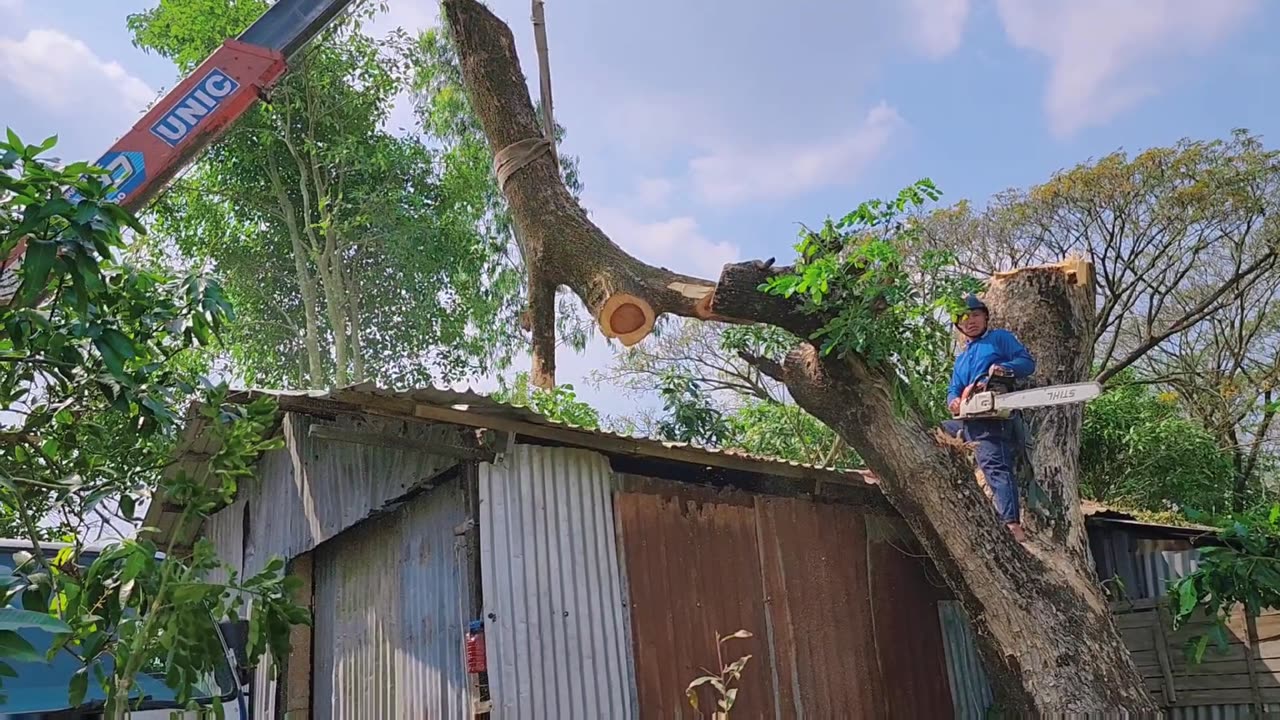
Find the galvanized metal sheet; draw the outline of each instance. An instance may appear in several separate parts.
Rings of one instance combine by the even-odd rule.
[[[482,574],[490,684],[495,718],[605,718],[624,720],[635,716],[636,693],[631,670],[624,591],[618,558],[611,498],[616,481],[604,456],[584,450],[517,445],[498,463],[480,465],[480,521]]]
[[[276,556],[288,559],[310,550],[376,512],[393,508],[398,501],[455,463],[454,459],[418,451],[333,441],[309,437],[309,427],[318,420],[290,413],[285,416],[282,428],[287,447],[266,453],[259,462],[253,480],[241,482],[236,503],[210,517],[207,533],[224,559],[239,558],[243,573],[252,576]],[[437,442],[454,442],[455,428],[391,421],[381,423],[375,428],[366,427],[367,421],[346,418],[332,423],[343,427],[368,429]],[[249,536],[243,535],[247,505]]]
[[[454,530],[466,520],[461,484],[455,481],[413,499],[388,516],[352,529],[316,550],[313,709],[316,718],[342,720],[397,718],[468,718],[466,678],[462,649],[467,589],[462,539]]]
[[[900,538],[873,537],[868,547],[876,644],[886,686],[892,689],[880,717],[909,718],[950,718],[953,707],[945,660],[945,645],[939,624],[935,621],[938,602],[951,596],[943,580],[922,551],[908,549],[915,545],[904,525]]]
[[[1183,541],[1137,540],[1134,552],[1139,569],[1145,580],[1146,598],[1157,598],[1167,594],[1168,584],[1192,572],[1199,566],[1199,551],[1191,547],[1170,549],[1170,545],[1188,545]]]
[[[746,666],[732,717],[753,718],[775,715],[776,687],[780,683],[773,663],[765,594],[757,547],[755,511],[750,505],[701,503],[646,494],[620,493],[615,499],[628,583],[631,590],[631,615],[641,718],[700,718],[685,699],[685,687],[706,669],[717,667],[716,636],[747,629],[754,637],[727,642],[724,653],[730,661],[748,653],[753,656]]]
[[[873,619],[872,588],[868,573],[868,553],[864,514],[853,507],[834,505],[820,505],[801,499],[757,499],[759,552],[770,624],[770,649],[775,659],[778,695],[776,713],[782,717],[810,717],[873,718],[888,717],[891,695],[900,693],[900,689],[887,684],[877,652],[877,619]],[[893,638],[895,644],[910,638]]]
[[[960,719],[983,718],[993,703],[993,695],[985,669],[977,648],[976,639],[969,620],[958,600],[940,600],[938,604],[938,614],[943,636],[947,673],[955,717]]]

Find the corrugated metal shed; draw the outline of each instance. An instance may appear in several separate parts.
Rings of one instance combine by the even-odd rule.
[[[1264,707],[1262,716],[1258,715],[1253,705],[1245,704],[1218,704],[1186,707],[1175,707],[1168,711],[1169,720],[1260,720],[1264,718],[1275,718],[1280,717],[1280,705],[1273,704]]]
[[[770,650],[778,678],[776,711],[780,716],[857,718],[887,716],[890,691],[877,654],[877,622],[873,616],[865,515],[852,508],[785,499],[760,499],[755,504],[759,558],[763,569],[765,598],[771,639]]]
[[[976,640],[969,620],[958,600],[944,600],[938,602],[938,612],[943,634],[948,677],[952,696],[954,717],[960,720],[984,718],[994,699],[988,678],[976,644]]]
[[[253,575],[276,555],[289,559],[312,549],[374,513],[394,507],[399,500],[421,489],[443,470],[457,463],[453,458],[416,451],[334,441],[310,436],[310,428],[318,425],[352,429],[369,429],[369,421],[345,418],[330,423],[289,412],[281,425],[287,447],[266,453],[259,461],[255,479],[242,483],[236,502],[211,516],[204,534],[214,542],[220,557],[238,561],[243,575]],[[456,431],[449,427],[399,421],[384,421],[375,426],[378,432],[442,443],[454,440]]]
[[[611,495],[616,482],[606,459],[598,453],[574,449],[516,445],[501,462],[481,464],[479,478],[482,580],[490,686],[496,718],[606,718],[624,720],[635,716],[636,706],[623,581],[618,559]]]
[[[467,694],[462,647],[465,616],[462,603],[467,596],[465,557],[455,530],[466,518],[462,486],[455,480],[420,497],[374,523],[364,523],[319,548],[316,555],[314,690],[313,705],[316,718],[342,720],[397,718],[460,718],[466,714]]]
[[[1145,598],[1156,598],[1164,596],[1167,592],[1168,584],[1194,571],[1199,565],[1199,551],[1194,548],[1187,548],[1185,542],[1161,540],[1149,540],[1141,539],[1136,542],[1135,553],[1136,562],[1144,577]]]

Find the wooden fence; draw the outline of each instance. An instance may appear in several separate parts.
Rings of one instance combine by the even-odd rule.
[[[1186,649],[1199,636],[1208,633],[1212,626],[1208,619],[1200,619],[1173,630],[1167,602],[1146,600],[1111,604],[1117,624],[1150,690],[1165,708],[1228,704],[1252,704],[1257,712],[1280,703],[1280,611],[1267,611],[1258,618],[1247,620],[1241,610],[1232,615],[1227,627],[1228,642],[1224,653],[1211,639],[1200,663],[1193,662]]]

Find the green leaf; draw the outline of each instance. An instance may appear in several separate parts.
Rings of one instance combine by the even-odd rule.
[[[1179,598],[1179,615],[1185,617],[1189,615],[1195,608],[1197,603],[1198,597],[1194,581],[1189,578],[1183,580],[1178,588]]]
[[[18,673],[8,664],[0,662],[0,676],[14,678],[18,677]]]
[[[48,137],[39,145],[39,152],[42,153],[54,147],[58,141],[58,135],[55,134]]]
[[[38,652],[34,646],[19,634],[12,630],[0,630],[0,658],[9,658],[19,662],[44,662],[43,653]]]
[[[198,601],[203,599],[210,591],[218,589],[216,586],[194,583],[174,585],[173,592],[173,600],[175,604],[180,604]]]
[[[51,270],[56,256],[57,246],[54,242],[37,239],[32,239],[28,244],[24,253],[21,267],[23,278],[19,295],[23,304],[31,304],[47,286]]]
[[[13,630],[25,628],[37,628],[52,633],[60,633],[71,632],[71,628],[64,622],[58,618],[45,613],[6,607],[0,609],[0,630]]]
[[[88,685],[88,674],[89,666],[82,666],[76,670],[71,679],[69,685],[69,690],[68,701],[71,708],[77,708],[83,703],[87,693]]]
[[[104,328],[100,337],[105,342],[110,345],[115,352],[121,357],[127,360],[136,357],[136,349],[132,341],[120,331],[113,328]]]

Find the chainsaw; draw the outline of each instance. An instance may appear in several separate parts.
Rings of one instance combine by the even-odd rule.
[[[1004,378],[993,378],[984,390],[968,394],[962,401],[957,418],[1009,418],[1012,411],[1050,406],[1087,402],[1101,395],[1103,390],[1098,382],[1088,382],[1040,387],[1017,391],[1008,391],[1006,383],[998,382]]]

